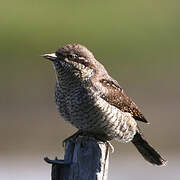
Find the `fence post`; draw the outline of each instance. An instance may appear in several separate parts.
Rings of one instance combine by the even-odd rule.
[[[51,174],[52,180],[107,180],[108,178],[109,153],[109,148],[107,144],[108,143],[97,141],[96,139],[92,138],[88,138],[88,139],[84,141],[84,137],[80,136],[78,138],[74,140],[70,140],[66,143],[64,160],[58,160],[57,158],[54,160],[50,160],[46,156],[45,161],[51,164],[52,164],[52,170]]]

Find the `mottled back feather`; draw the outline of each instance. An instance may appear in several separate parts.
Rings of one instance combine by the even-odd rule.
[[[112,105],[116,107],[122,111],[124,112],[128,112],[132,114],[135,120],[141,121],[147,123],[148,123],[144,116],[140,111],[137,106],[132,100],[133,99],[129,98],[117,82],[112,80],[102,79],[101,82],[104,87],[108,89],[108,91],[106,91],[106,94],[102,95],[102,98]]]

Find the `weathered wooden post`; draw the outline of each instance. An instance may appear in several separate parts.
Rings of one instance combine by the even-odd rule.
[[[78,138],[74,140],[70,140],[66,143],[64,160],[59,160],[56,158],[55,160],[51,160],[45,157],[45,161],[51,164],[52,164],[52,170],[51,174],[52,180],[106,180],[108,179],[108,175],[109,153],[109,146],[104,142],[97,141],[97,140],[93,138],[89,138],[85,141],[84,141],[83,137],[79,136]]]

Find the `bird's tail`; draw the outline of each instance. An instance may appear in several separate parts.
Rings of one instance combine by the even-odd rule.
[[[145,160],[146,160],[152,164],[155,165],[161,166],[165,166],[167,162],[166,160],[161,157],[159,153],[154,150],[142,136],[139,132],[137,132],[134,137],[132,141],[132,142],[140,153],[141,153]]]

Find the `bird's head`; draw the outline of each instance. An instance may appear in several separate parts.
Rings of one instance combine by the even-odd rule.
[[[42,55],[43,57],[52,61],[56,70],[57,73],[61,71],[66,71],[67,73],[71,73],[83,79],[87,79],[90,78],[98,73],[100,69],[101,70],[105,68],[95,59],[93,55],[86,47],[79,44],[69,44],[60,48],[54,53],[50,54],[46,54]]]

